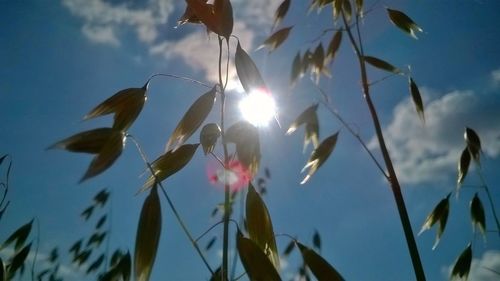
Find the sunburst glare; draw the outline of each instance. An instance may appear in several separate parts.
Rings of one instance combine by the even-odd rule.
[[[239,104],[239,108],[242,115],[244,119],[256,126],[260,127],[268,125],[271,120],[275,116],[277,112],[277,108],[274,100],[271,94],[267,90],[263,89],[256,89],[251,92],[242,99]]]

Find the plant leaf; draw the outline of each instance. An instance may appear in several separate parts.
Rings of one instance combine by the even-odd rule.
[[[326,60],[329,61],[333,60],[340,46],[343,34],[342,31],[337,31],[332,38],[328,46],[326,54]]]
[[[30,243],[24,247],[13,256],[9,264],[8,270],[8,274],[6,275],[13,277],[17,270],[21,268],[22,268],[27,257],[30,251],[31,246],[32,244]]]
[[[140,281],[145,281],[149,280],[157,252],[161,230],[162,219],[160,202],[157,189],[156,187],[151,189],[149,196],[145,200],[141,211],[140,218],[137,230],[135,249],[134,264],[135,280]]]
[[[363,11],[364,1],[362,0],[356,0],[355,2],[356,6],[356,10],[358,14],[362,17],[363,15]]]
[[[110,193],[104,189],[102,190],[93,197],[94,202],[102,207],[106,204],[107,201]]]
[[[81,252],[76,256],[73,258],[73,262],[76,263],[80,266],[86,262],[92,253],[92,250],[88,249]]]
[[[246,238],[238,231],[237,240],[237,249],[242,263],[245,269],[250,280],[255,281],[265,280],[268,281],[277,281],[281,279],[278,273],[273,265],[270,261],[265,254],[255,242],[250,239]]]
[[[205,0],[186,0],[188,5],[189,13],[188,15],[185,14],[181,19],[181,24],[187,17],[187,23],[194,18],[202,22],[207,28],[209,30],[229,40],[229,36],[231,35],[233,27],[233,17],[231,4],[229,0],[215,0],[213,5],[211,4],[207,4]]]
[[[291,0],[284,0],[280,5],[275,12],[274,17],[274,21],[272,29],[274,29],[283,19],[286,15],[288,11],[290,6]]]
[[[295,241],[293,240],[289,242],[285,248],[285,249],[282,254],[282,255],[286,257],[286,256],[290,255],[290,254],[293,250],[295,247]]]
[[[225,136],[226,142],[235,143],[236,145],[236,154],[239,160],[243,165],[251,174],[252,176],[256,174],[259,168],[261,156],[260,149],[259,132],[257,128],[249,122],[245,121],[239,121],[227,129]]]
[[[100,152],[115,130],[111,128],[98,128],[92,130],[81,132],[60,141],[47,148],[49,149],[53,149],[55,148],[67,150],[73,152],[96,154]]]
[[[431,228],[435,224],[439,221],[439,226],[437,230],[436,239],[434,244],[432,248],[434,250],[437,246],[443,233],[445,229],[449,212],[449,198],[452,193],[450,193],[438,203],[433,210],[427,217],[418,235]]]
[[[417,32],[423,32],[423,30],[409,17],[404,13],[400,11],[392,9],[387,8],[387,11],[390,19],[392,23],[405,32],[411,35],[413,38],[418,39],[416,35]]]
[[[375,57],[369,56],[365,56],[363,57],[364,61],[377,68],[390,72],[397,74],[401,74],[403,72],[391,64],[383,60],[379,59]]]
[[[467,144],[467,146],[473,158],[478,164],[480,163],[481,143],[480,139],[478,135],[473,129],[466,127],[465,133],[464,134],[464,138]]]
[[[486,224],[484,208],[482,203],[476,192],[473,198],[470,203],[470,211],[473,230],[474,232],[477,225],[483,237],[486,237]]]
[[[102,264],[104,260],[105,255],[103,254],[101,254],[98,258],[91,263],[87,269],[86,274],[89,274],[98,270]]]
[[[212,237],[206,245],[205,248],[206,251],[210,250],[212,248],[216,241],[217,237],[213,236],[215,237]]]
[[[280,29],[267,38],[259,48],[259,49],[265,46],[269,47],[269,52],[271,52],[280,46],[288,37],[290,32],[293,27],[294,26],[291,26]]]
[[[11,244],[15,242],[14,250],[15,248],[16,252],[22,246],[23,246],[29,235],[30,234],[33,222],[33,218],[31,221],[25,224],[20,227],[9,236],[2,245],[1,244],[0,250],[5,248]]]
[[[205,155],[212,152],[214,150],[215,146],[216,143],[221,134],[221,130],[217,123],[210,123],[205,125],[202,129],[200,133],[200,142],[202,146]]]
[[[82,243],[82,239],[81,239],[77,241],[70,247],[69,252],[74,254],[74,256],[77,256],[79,254],[81,247]]]
[[[305,184],[310,178],[322,165],[328,158],[333,150],[336,144],[339,132],[337,132],[330,136],[321,142],[317,148],[313,151],[307,163],[302,170],[303,171],[308,168],[309,168],[308,174],[306,176],[302,181],[301,184]]]
[[[238,42],[235,57],[235,65],[238,77],[241,83],[247,94],[256,89],[267,89],[263,79],[255,64],[251,58],[241,47],[239,40]]]
[[[192,158],[197,149],[200,144],[185,144],[174,151],[169,151],[162,155],[152,162],[151,166],[154,173],[148,178],[143,186],[139,192],[141,192],[153,186],[156,182],[156,181],[160,182],[181,170],[185,165],[187,165]]]
[[[94,205],[92,205],[88,207],[79,215],[84,218],[85,222],[86,221],[90,218],[93,213],[94,207]]]
[[[96,224],[95,229],[99,229],[103,226],[107,219],[107,215],[103,215],[103,217],[102,215]]]
[[[468,172],[468,171],[470,164],[471,158],[470,153],[467,147],[462,151],[462,152],[459,163],[458,164],[458,171],[457,188],[461,187],[460,186],[463,182]]]
[[[321,251],[321,238],[319,233],[316,229],[313,235],[313,246],[317,249],[319,250],[317,251]]]
[[[212,108],[215,101],[216,89],[215,85],[210,91],[204,94],[197,99],[190,107],[179,122],[177,126],[168,141],[166,147],[166,151],[171,150],[175,150],[181,145],[199,128],[206,118],[212,109]]]
[[[277,270],[280,270],[280,263],[272,223],[272,221],[267,208],[264,202],[251,183],[249,183],[247,196],[246,197],[246,217],[248,232],[251,240],[254,241],[268,258]]]
[[[304,150],[311,141],[314,148],[317,148],[319,143],[319,123],[317,113],[318,104],[314,104],[302,112],[295,120],[290,126],[286,133],[288,135],[292,134],[299,127],[303,124],[305,124]]]
[[[470,242],[466,248],[465,248],[456,261],[453,267],[451,274],[451,279],[455,279],[458,278],[467,280],[470,271],[472,259],[472,248]]]
[[[87,243],[87,247],[89,247],[95,244],[96,248],[97,247],[102,244],[103,241],[107,234],[106,232],[98,233],[100,232],[96,232],[91,235],[92,236],[88,239]]]
[[[149,82],[149,81],[141,88],[130,88],[122,90],[101,103],[89,112],[83,119],[86,120],[109,114],[114,113],[114,120],[113,127],[114,129],[126,131],[136,119],[140,113],[146,100],[146,94]]]
[[[316,85],[317,83],[318,85],[320,77],[322,73],[325,74],[329,75],[327,68],[323,67],[325,66],[325,52],[322,43],[319,43],[314,52],[312,55],[312,61],[313,65],[311,70],[312,74],[316,76],[315,81]]]
[[[324,258],[319,255],[313,250],[309,248],[298,242],[297,243],[298,247],[302,255],[304,261],[316,278],[319,280],[339,281],[344,280],[338,271],[328,263]]]
[[[423,123],[425,123],[424,107],[423,104],[419,89],[413,79],[410,76],[409,81],[409,88],[411,96],[417,112],[419,116]]]
[[[301,56],[299,51],[294,58],[292,65],[291,74],[290,78],[291,82],[290,82],[292,86],[296,83],[296,80],[300,78],[304,74],[303,70]]]
[[[351,0],[342,0],[343,2],[342,8],[344,12],[346,19],[347,22],[350,22],[352,18],[352,7],[350,1]],[[338,1],[340,0],[335,0]]]

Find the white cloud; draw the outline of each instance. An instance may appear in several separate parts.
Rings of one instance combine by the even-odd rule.
[[[108,44],[114,46],[119,46],[120,42],[116,36],[115,32],[112,26],[99,26],[85,25],[82,27],[82,31],[85,36],[93,42],[97,43]]]
[[[500,271],[500,251],[491,250],[484,253],[480,259],[475,258],[472,260],[471,267],[468,280],[481,281],[495,281],[500,279],[500,275],[498,274]],[[443,269],[443,273],[446,277],[450,276],[451,272],[453,268],[453,264]]]
[[[463,133],[466,126],[474,129],[480,136],[484,153],[488,156],[496,158],[500,153],[500,101],[498,93],[477,93],[473,91],[453,91],[442,95],[427,89],[423,88],[424,100],[428,97],[440,97],[425,105],[426,122],[423,126],[415,111],[414,106],[410,100],[406,99],[395,107],[393,119],[384,130],[389,150],[394,160],[398,176],[402,182],[416,184],[446,180],[456,176],[456,166],[461,152],[464,147]],[[373,138],[370,143],[371,148],[376,147],[376,142]]]
[[[491,73],[492,80],[495,86],[500,85],[500,68],[495,70]]]

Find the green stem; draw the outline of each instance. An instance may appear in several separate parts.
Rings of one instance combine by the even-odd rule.
[[[385,139],[383,134],[382,129],[377,112],[370,95],[369,85],[364,58],[363,60],[364,55],[359,27],[359,19],[356,15],[356,25],[359,42],[357,43],[349,27],[343,11],[341,13],[347,34],[357,56],[361,73],[363,94],[371,115],[375,131],[384,161],[389,177],[389,181],[396,203],[400,219],[403,227],[404,233],[411,258],[415,275],[417,280],[420,281],[426,280],[418,249],[412,229],[410,220],[406,208],[400,185],[395,172],[392,161],[385,143]]]
[[[494,207],[495,206],[490,192],[483,175],[482,174],[480,167],[478,165],[478,169],[477,169],[479,177],[482,183],[482,185],[485,191],[486,191],[487,197],[489,201],[490,207],[497,227],[497,231],[500,237],[500,224],[496,211]]]

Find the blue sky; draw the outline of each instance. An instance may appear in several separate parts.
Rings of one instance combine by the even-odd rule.
[[[0,234],[1,241],[17,226],[35,216],[40,220],[41,252],[48,252],[55,244],[64,249],[90,229],[78,216],[98,190],[107,186],[112,192],[112,247],[133,249],[137,222],[144,194],[134,196],[145,180],[139,176],[145,168],[133,146],[129,142],[121,158],[105,173],[81,184],[77,184],[90,162],[89,156],[44,149],[54,142],[77,132],[109,124],[110,118],[82,122],[82,117],[97,104],[121,89],[142,86],[150,75],[161,72],[191,77],[214,84],[217,52],[215,37],[208,37],[201,26],[174,27],[185,7],[184,2],[168,0],[132,1],[80,0],[34,1],[0,1],[3,18],[1,29],[0,67],[0,153],[12,154],[14,164],[11,176],[10,207],[3,219]],[[393,77],[373,86],[372,91],[403,188],[414,231],[418,232],[429,211],[455,187],[456,164],[463,146],[464,126],[473,127],[483,139],[483,172],[500,209],[500,57],[499,2],[494,0],[423,1],[379,1],[375,10],[366,16],[362,30],[366,53],[385,59],[402,68],[409,65],[424,97],[427,123],[423,127],[408,97],[407,82],[403,77]],[[288,233],[309,244],[316,228],[323,239],[323,256],[349,280],[412,280],[413,275],[394,201],[386,183],[359,144],[343,129],[334,153],[305,186],[300,186],[300,171],[309,155],[302,153],[302,130],[291,136],[284,136],[285,128],[269,127],[261,132],[262,162],[273,173],[266,199],[276,233]],[[319,41],[310,42],[331,26],[330,11],[307,14],[307,1],[295,1],[281,26],[295,25],[288,40],[270,55],[265,50],[253,51],[269,34],[274,10],[281,1],[234,1],[235,33],[254,59],[278,101],[282,123],[286,128],[304,108],[321,99],[306,75],[292,91],[288,85],[291,62],[297,51],[315,47]],[[467,204],[476,190],[466,187],[457,200],[453,199],[447,227],[439,246],[433,252],[434,229],[423,233],[417,240],[428,280],[447,280],[449,266],[472,238],[475,243],[472,280],[495,280],[482,266],[500,270],[500,239],[495,233],[488,234],[486,243],[472,234]],[[143,145],[149,158],[154,159],[163,152],[166,141],[187,108],[206,89],[184,81],[158,78],[152,81],[146,106],[130,131]],[[164,183],[193,235],[198,235],[217,221],[209,216],[214,206],[223,200],[223,193],[209,184],[204,172],[208,161],[199,150],[190,165]],[[330,94],[336,108],[378,155],[370,119],[359,89],[359,74],[351,47],[345,39],[332,69],[332,79],[321,78],[320,87]],[[163,204],[163,233],[152,281],[168,275],[170,280],[206,280],[208,274],[167,207]],[[388,22],[384,6],[406,11],[425,31],[415,41]],[[338,130],[342,126],[320,106],[320,140]],[[285,280],[298,264],[294,255],[281,273]],[[207,253],[213,268],[219,264],[217,249]],[[466,182],[469,186],[478,185],[479,180],[475,172],[471,172]],[[494,229],[489,206],[485,206],[488,228]],[[370,69],[371,80],[383,77],[384,73]],[[279,249],[283,249],[289,240],[278,238]],[[229,100],[234,103],[241,95],[233,91]],[[321,39],[325,46],[333,35],[329,33]],[[231,124],[239,118],[236,111],[229,116]],[[210,233],[221,238],[221,227]],[[218,120],[215,111],[208,119]],[[189,142],[198,142],[196,133]],[[216,247],[222,247],[219,238]]]

